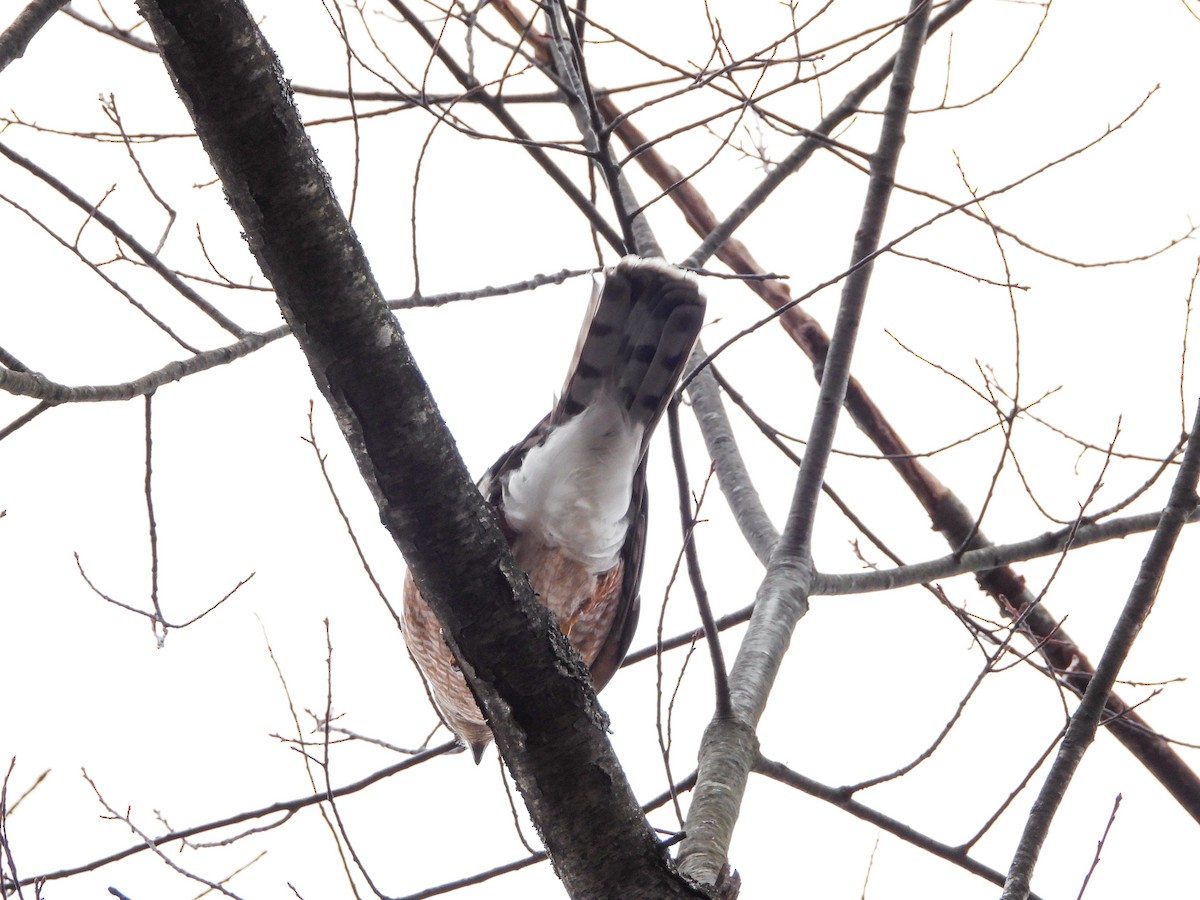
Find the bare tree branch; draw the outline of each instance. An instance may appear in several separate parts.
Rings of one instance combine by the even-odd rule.
[[[867,97],[891,75],[899,61],[898,54],[886,61],[844,97],[837,107],[827,115],[791,153],[773,169],[745,199],[722,221],[706,233],[703,242],[688,256],[684,266],[700,266],[717,253],[726,241],[754,211],[758,209],[778,186],[805,163],[839,124],[858,111]],[[964,9],[971,0],[952,0],[926,30],[930,35]]]
[[[308,796],[289,801],[281,801],[265,807],[240,813],[201,825],[169,832],[152,839],[151,844],[162,845],[184,840],[193,836],[237,825],[260,818],[276,815],[290,816],[299,810],[325,802],[331,798],[338,798],[362,791],[382,780],[457,749],[456,742],[447,742],[375,772],[357,781],[329,792],[323,790]],[[45,881],[59,880],[101,868],[147,850],[147,844],[143,842],[112,854],[83,864],[22,879],[19,884],[26,886]]]
[[[874,571],[839,574],[820,573],[815,576],[812,593],[816,595],[846,595],[887,590],[891,588],[921,584],[968,573],[985,574],[994,569],[1016,563],[1058,554],[1069,548],[1076,549],[1155,530],[1160,526],[1163,514],[1156,512],[1129,516],[1098,523],[1082,524],[1077,528],[1071,526],[1024,541],[999,545],[988,544],[961,554],[953,554],[934,560]],[[1200,522],[1200,509],[1193,508],[1185,513],[1185,522]]]
[[[720,396],[720,390],[711,370],[706,366],[699,368],[708,356],[699,342],[689,361],[689,369],[697,373],[688,380],[687,392],[709,454],[715,465],[718,482],[744,538],[760,562],[766,567],[780,534],[767,514],[744,462]]]
[[[1200,478],[1200,408],[1199,404],[1188,443],[1167,504],[1126,602],[1093,675],[1071,720],[1056,757],[1035,802],[1015,852],[1002,896],[1003,900],[1024,900],[1028,897],[1034,868],[1054,816],[1086,751],[1094,739],[1102,717],[1107,710],[1111,691],[1130,650],[1151,610],[1172,551],[1185,523],[1200,502],[1196,489]]]
[[[30,42],[53,15],[68,4],[71,0],[32,0],[0,35],[0,72],[17,59],[23,56]]]
[[[622,239],[566,175],[549,157],[539,144],[533,140],[505,108],[502,101],[490,96],[475,79],[454,61],[420,19],[400,0],[388,0],[422,38],[465,90],[478,94],[480,101],[526,149],[537,163],[562,189],[588,219],[591,224],[613,248],[624,254],[625,247]]]
[[[807,610],[813,574],[810,546],[811,529],[835,428],[846,393],[855,338],[871,274],[870,261],[878,245],[893,183],[919,59],[929,22],[930,2],[914,0],[902,36],[878,148],[872,162],[872,175],[851,257],[856,269],[845,282],[837,322],[822,376],[820,396],[787,522],[756,596],[755,610],[730,675],[734,716],[711,721],[700,747],[698,786],[687,818],[687,836],[678,853],[682,872],[712,883],[727,863],[728,849],[749,773],[757,755],[755,731],[794,627]]]
[[[0,368],[0,391],[41,400],[45,404],[0,432],[0,439],[48,407],[62,403],[123,401],[146,395],[168,384],[243,358],[291,333],[290,325],[285,324],[268,331],[251,333],[231,344],[198,353],[184,360],[173,362],[131,381],[107,385],[67,385],[54,381],[39,373],[31,372],[17,360],[0,350],[0,358],[9,368]],[[569,270],[565,269],[553,274],[537,275],[520,282],[479,289],[427,295],[418,295],[387,301],[388,309],[428,308],[465,300],[502,296],[534,289],[542,285],[563,283],[566,279],[596,272],[595,268]]]
[[[950,862],[998,886],[1003,886],[1004,875],[969,856],[966,848],[938,841],[894,818],[853,799],[850,793],[844,789],[821,784],[791,769],[779,762],[760,757],[754,767],[754,771],[829,803],[864,821],[869,822],[912,845]],[[1037,900],[1037,894],[1032,894],[1029,900]]]
[[[38,178],[87,214],[133,251],[142,261],[181,295],[222,328],[237,338],[248,337],[248,332],[235,323],[183,281],[160,260],[155,253],[141,243],[115,221],[42,167],[0,142],[0,154]]]

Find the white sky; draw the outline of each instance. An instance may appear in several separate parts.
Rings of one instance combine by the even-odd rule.
[[[141,401],[54,409],[0,444],[0,762],[16,757],[9,802],[47,768],[51,773],[8,822],[22,876],[79,864],[135,842],[123,825],[106,820],[79,768],[147,832],[192,825],[312,792],[299,757],[271,735],[295,733],[263,636],[268,636],[298,711],[325,709],[325,618],[333,641],[334,706],[344,727],[404,746],[418,745],[435,722],[390,617],[363,576],[306,444],[308,400],[317,399],[317,436],[371,565],[395,603],[404,570],[294,344],[285,339],[243,360],[159,390],[153,405],[161,603],[175,622],[197,615],[252,571],[256,577],[219,611],[157,647],[144,621],[100,601],[81,580],[71,554],[111,597],[145,608],[148,583]],[[1200,23],[1182,3],[1056,2],[1028,59],[992,97],[969,108],[912,118],[899,179],[962,202],[962,175],[982,192],[997,188],[1098,137],[1159,88],[1130,124],[1081,157],[984,206],[993,220],[1047,251],[1084,262],[1142,255],[1187,232],[1200,204],[1195,115],[1200,102]],[[760,732],[764,753],[832,785],[897,769],[925,748],[950,716],[981,663],[963,630],[922,590],[816,601],[798,631]],[[1141,265],[1080,269],[1050,262],[1005,240],[1020,315],[1023,398],[1063,386],[1038,412],[1073,434],[1104,445],[1122,416],[1121,449],[1162,456],[1180,432],[1180,341],[1195,242]],[[854,371],[914,449],[933,449],[992,423],[992,412],[961,385],[900,350],[885,331],[979,388],[976,360],[1013,386],[1013,325],[1007,292],[920,262],[885,257],[877,266]],[[587,230],[517,148],[474,141],[440,127],[429,142],[416,205],[423,291],[471,289],[593,263]],[[400,317],[469,466],[478,473],[544,413],[561,381],[589,287],[581,282]],[[102,385],[135,377],[183,355],[72,257],[7,205],[0,205],[0,346],[57,382]],[[862,896],[894,897],[995,897],[997,889],[820,802],[754,779],[730,855],[749,898]],[[491,752],[481,767],[448,756],[338,804],[356,849],[383,892],[394,897],[522,856]],[[1050,836],[1033,886],[1046,898],[1075,897],[1118,791],[1125,798],[1087,898],[1194,896],[1195,824],[1115,741],[1103,733],[1092,747]],[[1062,705],[1050,682],[1022,666],[989,679],[943,748],[912,775],[857,798],[949,843],[966,839],[1009,792],[1062,724]],[[59,15],[0,79],[0,113],[61,130],[110,130],[96,98],[114,93],[128,132],[188,130],[161,63]],[[848,259],[864,178],[821,154],[738,233],[759,260],[801,292],[840,272]],[[410,207],[414,166],[433,119],[415,110],[365,124],[355,225],[389,298],[412,291]],[[350,896],[329,832],[311,808],[280,830],[218,850],[168,852],[171,859],[216,880],[269,851],[228,886],[243,898]],[[195,141],[173,140],[138,147],[147,175],[181,215],[163,252],[170,265],[202,273],[195,221],[211,257],[229,277],[261,283],[216,185]],[[121,148],[9,127],[0,138],[95,201],[116,184],[103,209],[152,246],[165,220]],[[1141,537],[1071,556],[1046,600],[1095,663],[1147,543]],[[1123,677],[1147,683],[1195,676],[1200,541],[1187,533]],[[1021,53],[1043,10],[1034,4],[978,0],[954,25],[949,101],[966,101],[996,82]],[[779,332],[762,331],[725,354],[721,369],[781,430],[803,435],[815,393],[810,366]],[[837,457],[827,479],[910,562],[946,552],[886,465]],[[345,57],[319,3],[252,2],[294,83],[344,88]],[[618,750],[641,797],[664,788],[656,744],[653,662],[622,673],[603,695]],[[1095,481],[1102,462],[1027,420],[1016,428],[1020,459],[1043,504],[1070,518]],[[706,59],[708,27],[692,3],[593,5],[612,26],[679,64]],[[713,486],[699,541],[718,615],[749,603],[761,573]],[[679,537],[664,436],[652,465],[653,532],[637,648],[650,642]],[[46,888],[47,898],[97,897],[111,884],[134,900],[196,896],[202,889],[147,855]],[[1001,281],[1005,274],[989,230],[956,216],[913,238],[903,250]],[[978,510],[1002,447],[996,433],[927,461],[936,475]],[[686,775],[711,707],[707,654],[696,653],[675,708],[673,769]],[[105,269],[201,347],[228,341],[157,279],[121,263]],[[735,55],[757,49],[786,27],[786,8],[774,3],[710,4]],[[83,217],[22,170],[0,160],[0,190],[72,239]],[[998,542],[1049,530],[1008,467],[984,528]],[[1200,692],[1189,681],[1169,684],[1141,713],[1171,737],[1200,742]],[[752,473],[776,522],[790,499],[792,468],[735,416]],[[733,282],[710,281],[710,348],[766,311]],[[762,175],[753,162],[729,154],[696,181],[714,209],[725,213]],[[808,126],[867,70],[853,64],[771,107]],[[819,527],[817,564],[826,571],[857,571],[853,529],[830,506]],[[270,328],[279,320],[272,296],[201,286],[202,293],[246,327]],[[546,865],[464,892],[463,897],[561,897],[561,889]],[[353,135],[347,125],[312,130],[340,197],[349,204]],[[905,4],[840,4],[810,37],[812,47],[903,9]],[[1025,793],[977,849],[978,858],[1004,871],[1033,794]],[[380,748],[335,747],[331,782],[344,785],[396,759]],[[918,84],[918,105],[938,104],[948,64],[946,32],[931,40]],[[651,218],[669,257],[681,260],[697,242],[665,200]],[[595,48],[592,78],[609,85],[641,77],[645,67],[615,48]],[[641,115],[638,125],[655,135],[716,104],[702,96]],[[663,152],[683,171],[709,157],[717,139],[701,133],[667,143]],[[898,194],[884,233],[889,238],[928,218],[938,206]],[[1142,483],[1153,466],[1129,461],[1108,471],[1100,507]],[[426,57],[401,28],[375,21],[407,73],[420,74]],[[668,634],[693,626],[693,604],[680,584],[667,611]],[[995,612],[965,577],[945,585],[952,600],[988,616]],[[540,135],[569,137],[569,118],[519,109]],[[859,117],[839,137],[863,149],[874,146],[874,117]],[[112,242],[91,224],[81,246],[103,260]],[[341,113],[338,103],[299,98],[307,119]],[[824,291],[809,309],[831,327],[837,292]],[[29,408],[29,400],[0,397],[0,425]],[[1053,561],[1018,567],[1039,591]],[[104,4],[120,24],[137,20],[131,1]],[[781,159],[794,139],[768,132],[767,152]],[[845,424],[838,446],[866,452],[867,442]],[[708,466],[693,432],[691,472],[698,481]],[[1198,396],[1191,370],[1184,389],[1189,422]],[[677,652],[664,665],[673,680],[683,659]],[[510,89],[544,90],[532,75]],[[1159,488],[1134,511],[1162,504]],[[449,88],[435,65],[430,89]],[[730,660],[741,630],[724,638]],[[381,87],[360,71],[357,88]],[[94,0],[74,4],[97,19]],[[676,826],[667,809],[653,823]]]

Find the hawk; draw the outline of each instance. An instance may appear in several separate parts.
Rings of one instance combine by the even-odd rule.
[[[705,300],[690,276],[660,259],[626,258],[608,271],[602,288],[594,293],[560,398],[551,412],[522,441],[501,456],[479,481],[479,489],[496,509],[517,564],[526,572],[539,601],[553,613],[558,625],[586,663],[597,692],[611,679],[627,652],[637,623],[647,508],[645,481],[646,452],[651,433],[670,401],[702,324]],[[442,634],[440,623],[415,586],[410,572],[404,584],[402,619],[405,639],[445,723],[479,760],[492,735]]]

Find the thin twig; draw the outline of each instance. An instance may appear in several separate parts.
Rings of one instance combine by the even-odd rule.
[[[142,840],[144,848],[149,850],[173,870],[189,879],[196,881],[231,898],[231,900],[243,900],[235,894],[216,882],[211,881],[185,869],[160,849],[157,842],[133,823],[129,815],[120,813],[116,810],[104,799],[97,786],[84,769],[83,777],[92,788],[98,800],[108,813],[111,818],[122,822]]]
[[[1101,837],[1098,842],[1095,855],[1082,884],[1076,900],[1082,900],[1091,878],[1099,864],[1102,852],[1110,831],[1115,821],[1123,797],[1119,792],[1115,799],[1112,811]]]
[[[357,781],[331,791],[323,791],[290,801],[281,801],[265,807],[240,813],[201,825],[175,831],[151,839],[151,843],[161,845],[267,816],[289,813],[327,801],[331,797],[342,797],[359,792],[382,780],[442,755],[460,749],[456,741],[450,741],[437,746],[423,753],[379,770]],[[22,879],[20,885],[29,885],[37,882],[63,879],[85,872],[93,871],[146,850],[148,846],[143,842],[112,854],[77,866]]]
[[[460,67],[445,50],[419,17],[400,0],[388,0],[427,44],[436,56],[467,91],[477,91],[481,102],[525,148],[542,169],[552,178],[618,253],[624,253],[624,244],[621,238],[569,178],[549,157],[540,144],[534,141],[505,108],[502,101],[480,90],[478,82]]]
[[[872,824],[916,847],[954,864],[996,885],[1003,884],[1003,875],[969,856],[965,849],[938,841],[891,817],[853,799],[840,789],[825,785],[808,778],[778,762],[761,757],[755,762],[754,771],[822,800],[862,820]]]
[[[679,423],[678,400],[668,406],[668,426],[677,481],[679,509],[687,570],[710,652],[714,678],[715,700],[715,715],[725,719],[732,715],[728,677],[724,656],[700,566],[694,535],[699,506],[703,501],[703,494],[693,510]],[[711,468],[705,483],[705,492],[714,472]]]
[[[85,212],[135,253],[156,273],[181,295],[221,327],[237,338],[246,338],[249,333],[226,316],[183,281],[152,252],[112,219],[45,169],[0,142],[0,154],[35,176]]]
[[[154,612],[154,616],[151,622],[159,648],[163,647],[167,633],[167,629],[160,604],[158,593],[159,561],[158,557],[157,524],[154,510],[152,486],[152,403],[153,392],[145,394],[144,402],[145,459],[144,470],[144,492],[148,524],[148,535],[150,555],[150,599]],[[162,626],[161,634],[157,630]]]

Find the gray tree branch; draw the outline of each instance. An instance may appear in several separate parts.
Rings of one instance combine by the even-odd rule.
[[[678,852],[681,871],[695,878],[712,883],[727,861],[728,849],[748,778],[759,754],[755,732],[797,621],[806,613],[814,572],[808,543],[835,427],[845,399],[855,338],[871,275],[870,261],[879,242],[899,156],[917,69],[929,22],[930,0],[914,0],[902,33],[878,147],[872,159],[871,178],[851,256],[856,271],[844,282],[838,318],[823,374],[819,399],[787,522],[756,596],[755,609],[730,675],[733,715],[727,719],[714,718],[706,730],[700,749],[698,783],[686,824],[687,837]]]
[[[1126,602],[1079,705],[1072,716],[1056,756],[1034,803],[1015,852],[1002,895],[1002,900],[1025,900],[1029,895],[1033,870],[1055,814],[1086,751],[1094,739],[1102,717],[1107,710],[1111,691],[1130,650],[1151,610],[1173,549],[1183,527],[1198,506],[1197,484],[1200,479],[1200,407],[1199,403],[1184,455],[1167,503]]]
[[[68,4],[71,0],[32,0],[0,35],[0,72],[4,71],[8,65],[23,56],[29,44],[45,24],[49,22],[53,15]]]

